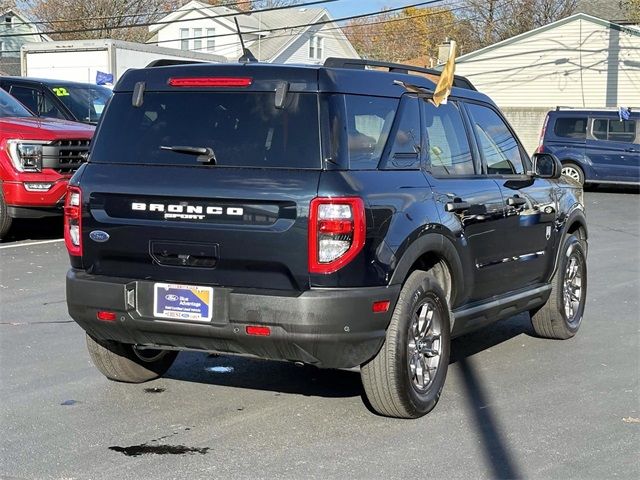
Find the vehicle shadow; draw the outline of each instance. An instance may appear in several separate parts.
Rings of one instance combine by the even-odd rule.
[[[3,244],[20,241],[31,240],[42,240],[59,239],[63,237],[63,222],[62,217],[49,217],[38,219],[14,219],[11,228],[4,239],[0,241]]]
[[[239,388],[324,397],[348,397],[363,396],[363,389],[357,369],[349,370],[322,369],[307,365],[297,366],[291,363],[257,359],[220,354],[209,354],[197,352],[181,352],[174,364],[164,377],[176,380]],[[525,314],[498,322],[478,332],[468,334],[453,341],[450,363],[456,363],[468,357],[499,344],[521,334],[534,335],[530,326],[529,317]]]
[[[623,185],[603,184],[601,185],[593,185],[585,187],[585,191],[588,193],[592,192],[609,193],[640,194],[640,185]]]

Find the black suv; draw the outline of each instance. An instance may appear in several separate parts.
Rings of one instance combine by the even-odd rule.
[[[530,311],[536,333],[549,338],[571,338],[580,326],[585,305],[587,230],[580,186],[560,179],[561,165],[551,154],[537,154],[532,162],[495,104],[463,78],[458,78],[447,103],[437,108],[429,102],[434,86],[427,72],[391,64],[386,71],[365,69],[365,61],[331,59],[322,66],[282,66],[259,64],[165,66],[128,71],[118,83],[92,143],[89,161],[74,176],[66,200],[65,238],[72,266],[67,275],[67,301],[70,314],[87,333],[88,349],[97,368],[112,381],[141,382],[156,378],[168,370],[180,350],[216,351],[336,368],[360,367],[365,393],[376,412],[394,417],[418,417],[432,410],[439,398],[447,372],[451,338],[522,311]]]

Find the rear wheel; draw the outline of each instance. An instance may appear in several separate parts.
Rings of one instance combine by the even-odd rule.
[[[0,241],[5,238],[11,226],[13,218],[8,215],[7,205],[6,205],[2,191],[0,189]]]
[[[583,243],[577,236],[571,234],[565,237],[557,270],[551,283],[552,287],[551,293],[546,303],[535,311],[531,311],[531,320],[535,332],[542,337],[557,339],[568,339],[576,334],[581,324],[584,312],[587,288],[587,268],[585,250]]]
[[[571,162],[563,163],[562,174],[563,175],[573,179],[581,185],[584,185],[584,173],[582,169],[577,165]]]
[[[155,379],[163,375],[171,366],[177,356],[178,352],[174,351],[150,349],[139,349],[132,345],[111,341],[97,340],[87,334],[86,338],[87,346],[91,359],[98,370],[110,380],[131,383],[140,383]]]
[[[374,358],[361,367],[361,376],[366,396],[374,410],[382,415],[401,418],[418,418],[432,410],[438,401],[444,385],[449,361],[450,341],[450,312],[444,291],[433,276],[423,271],[415,271],[410,275],[402,289],[382,348]]]

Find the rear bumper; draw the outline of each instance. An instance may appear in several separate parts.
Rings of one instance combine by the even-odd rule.
[[[207,323],[166,320],[153,317],[153,282],[90,275],[85,272],[71,269],[67,275],[67,302],[70,315],[83,329],[96,338],[140,345],[244,354],[262,358],[302,362],[328,368],[351,368],[372,359],[382,345],[401,286],[362,288],[310,290],[290,297],[283,292],[245,291],[223,288],[214,288],[213,320]],[[269,337],[247,336],[245,328],[250,325],[268,326],[272,329]],[[372,302],[390,299],[391,305],[386,313],[372,313]],[[112,322],[96,320],[98,310],[114,311],[118,318]]]

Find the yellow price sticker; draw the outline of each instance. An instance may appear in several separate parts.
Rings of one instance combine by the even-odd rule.
[[[70,95],[66,88],[62,87],[53,87],[52,89],[56,96],[68,96]]]

